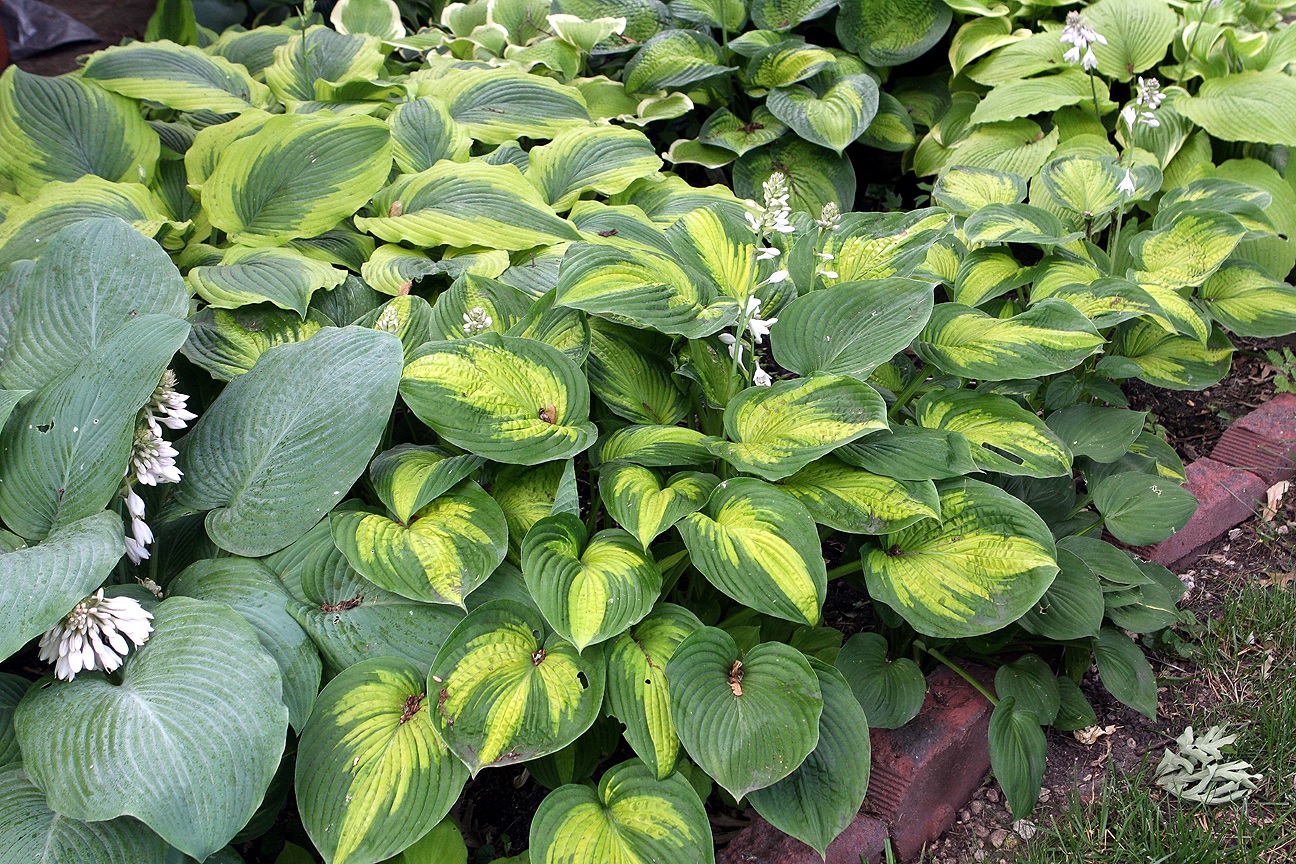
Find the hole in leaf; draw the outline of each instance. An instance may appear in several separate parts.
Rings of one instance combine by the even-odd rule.
[[[54,428],[54,421],[51,420],[48,424],[39,424],[35,427],[39,432],[43,433],[47,433]]]
[[[582,689],[588,689],[589,685],[588,679],[583,671],[579,671],[577,674],[578,681],[580,682]]]
[[[991,444],[983,443],[980,445],[985,449],[1017,465],[1023,465],[1025,460],[1022,457]]]

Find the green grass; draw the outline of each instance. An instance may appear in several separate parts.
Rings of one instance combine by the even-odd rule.
[[[1195,673],[1201,688],[1172,686],[1163,697],[1163,710],[1177,722],[1200,729],[1223,724],[1239,734],[1236,757],[1249,761],[1265,778],[1258,792],[1245,804],[1210,807],[1181,803],[1151,784],[1151,770],[1160,757],[1160,747],[1149,753],[1143,771],[1110,773],[1098,798],[1087,805],[1074,796],[1051,828],[1042,831],[1018,856],[1017,864],[1275,864],[1296,861],[1296,680],[1296,589],[1251,586],[1227,599],[1198,637],[1200,652]]]

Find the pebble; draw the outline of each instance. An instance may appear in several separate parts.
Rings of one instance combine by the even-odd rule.
[[[1020,819],[1013,823],[1012,828],[1023,840],[1029,841],[1037,832],[1037,826],[1029,820],[1025,819]]]
[[[971,816],[969,810],[965,809],[958,812],[958,821],[961,823],[966,823],[970,820]]]
[[[989,836],[991,830],[982,824],[973,825],[973,831],[976,836],[983,839]]]
[[[980,801],[974,800],[967,806],[972,815],[980,815],[984,809],[984,804]]]
[[[997,849],[1002,848],[1007,840],[1009,835],[1005,829],[998,828],[990,833],[989,840],[992,846]]]
[[[994,803],[998,803],[999,799],[999,793],[996,789],[990,788],[986,792],[986,799]]]

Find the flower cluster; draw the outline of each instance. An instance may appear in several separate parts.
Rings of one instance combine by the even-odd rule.
[[[39,642],[40,659],[54,664],[56,677],[70,682],[80,671],[97,670],[111,672],[119,668],[132,645],[139,647],[147,641],[152,630],[152,614],[142,608],[138,601],[124,596],[105,598],[103,588],[80,601],[69,614],[47,630]]]
[[[1165,94],[1161,92],[1159,79],[1155,78],[1144,79],[1139,77],[1135,103],[1125,106],[1120,115],[1132,134],[1135,125],[1140,123],[1155,129],[1161,125],[1154,112],[1160,107],[1165,98]]]
[[[1107,39],[1092,28],[1084,17],[1078,11],[1070,11],[1067,16],[1065,25],[1060,38],[1061,42],[1073,46],[1062,55],[1067,63],[1078,63],[1088,72],[1096,68],[1098,62],[1091,47],[1093,44],[1108,45]]]
[[[747,221],[754,234],[760,237],[772,232],[783,234],[790,234],[795,230],[790,221],[789,188],[786,174],[780,171],[774,171],[763,183],[763,205],[747,202],[755,210],[746,213]]]
[[[745,328],[750,334],[755,345],[763,344],[763,338],[769,334],[771,326],[778,321],[777,317],[763,319],[759,317],[762,300],[752,296],[748,301],[746,309],[746,323]],[[728,348],[730,356],[735,358],[738,363],[742,363],[742,348],[737,337],[729,333],[721,333],[718,337]],[[754,371],[753,376],[753,383],[758,386],[770,386],[773,381],[772,377],[760,367],[758,360],[753,356]]]
[[[463,314],[463,332],[469,337],[477,335],[486,331],[493,325],[493,320],[489,313],[481,306],[475,306]]]
[[[183,475],[176,465],[177,450],[163,437],[162,429],[180,430],[197,416],[186,408],[188,396],[177,391],[177,381],[173,371],[167,369],[143,410],[135,432],[130,461],[121,492],[130,521],[131,535],[125,538],[127,554],[132,563],[138,564],[149,557],[148,546],[154,539],[150,528],[144,520],[145,503],[132,486],[135,482],[150,486],[178,483]]]
[[[817,226],[824,230],[835,230],[841,214],[838,205],[834,202],[825,203],[821,211],[821,216],[816,221]]]

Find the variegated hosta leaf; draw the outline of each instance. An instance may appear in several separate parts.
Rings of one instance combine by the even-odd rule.
[[[1221,381],[1230,369],[1233,347],[1225,334],[1218,328],[1211,329],[1208,341],[1204,344],[1196,338],[1168,333],[1157,324],[1145,321],[1128,322],[1117,334],[1112,349],[1098,364],[1097,372],[1117,378],[1136,377],[1158,387],[1179,390],[1199,390]]]
[[[273,115],[260,109],[246,111],[223,123],[212,125],[197,131],[192,142],[184,154],[185,179],[191,192],[197,193],[201,191],[201,186],[216,168],[226,148],[235,142],[258,132]]]
[[[665,778],[674,772],[678,760],[679,740],[670,711],[670,698],[665,668],[676,648],[688,635],[701,628],[702,624],[692,612],[675,604],[661,603],[637,625],[615,639],[607,649],[607,691],[609,712],[625,725],[625,738],[636,754],[658,778]]]
[[[873,119],[859,140],[865,145],[892,152],[907,152],[917,144],[917,138],[913,121],[906,106],[889,93],[880,92],[878,110]]]
[[[662,358],[670,356],[670,340],[658,334],[617,325],[595,317],[589,323],[591,335],[590,348],[586,363],[586,372],[591,390],[613,413],[635,422],[669,425],[682,421],[690,410],[688,399],[679,386],[670,362]]]
[[[467,162],[472,142],[466,128],[455,122],[443,102],[433,97],[424,97],[395,106],[387,121],[392,130],[393,156],[397,167],[403,174],[415,174],[429,169],[443,159],[459,162]]]
[[[399,521],[408,523],[415,512],[471,475],[485,463],[485,458],[470,453],[458,455],[439,447],[403,444],[379,454],[369,465],[369,475],[378,496]]]
[[[291,106],[295,102],[321,100],[330,101],[336,98],[339,89],[348,84],[364,86],[381,75],[384,59],[378,39],[359,35],[349,35],[321,25],[298,29],[288,41],[274,51],[274,62],[264,70],[264,77],[272,92],[282,101]]]
[[[1237,219],[1226,213],[1205,209],[1186,213],[1169,226],[1136,235],[1130,249],[1141,268],[1135,275],[1140,284],[1147,282],[1173,289],[1198,286],[1229,257],[1247,232]]]
[[[760,44],[771,43],[757,49],[755,38],[749,49],[746,45],[743,50],[754,50],[747,64],[745,75],[747,84],[753,89],[769,89],[787,87],[829,71],[841,75],[838,56],[827,50],[805,44],[800,38],[777,39],[777,34],[767,33],[761,34],[751,34],[752,38],[761,35]]]
[[[847,463],[874,473],[902,480],[934,480],[960,476],[977,471],[968,439],[956,432],[903,425],[873,433],[834,451],[834,456]]]
[[[718,440],[709,444],[710,451],[741,470],[772,480],[788,476],[821,456],[872,431],[887,428],[885,403],[874,389],[855,378],[835,375],[815,375],[808,378],[777,382],[768,387],[750,387],[730,401],[725,410],[724,421],[729,441]]]
[[[710,116],[699,131],[697,140],[704,145],[726,149],[740,156],[749,151],[769,143],[786,133],[787,127],[763,106],[753,109],[751,121],[745,121],[725,108],[720,108]]]
[[[1025,179],[1017,174],[970,166],[957,165],[942,173],[933,185],[932,200],[955,215],[969,216],[983,208],[993,204],[1018,204],[1024,200],[1027,194],[1027,185]]]
[[[442,101],[455,122],[463,125],[474,140],[490,145],[496,145],[526,137],[535,140],[550,139],[565,128],[588,125],[590,118],[584,98],[578,89],[544,76],[528,74],[517,68],[448,68],[436,77],[419,81],[419,96],[432,96]]]
[[[671,711],[680,739],[689,756],[736,799],[753,791],[770,786],[794,772],[819,743],[819,722],[824,704],[817,677],[806,658],[792,646],[775,642],[760,643],[744,654],[729,634],[715,627],[702,627],[680,642],[665,669],[671,696]]]
[[[591,328],[586,315],[578,310],[556,305],[556,289],[551,289],[534,302],[524,316],[509,329],[505,335],[527,338],[546,343],[560,350],[578,364],[583,364],[589,355],[591,340]]]
[[[992,632],[1020,618],[1043,596],[1058,570],[1054,542],[1048,527],[1028,506],[995,486],[963,478],[938,483],[942,519],[923,521],[881,539],[878,546],[863,551],[864,574],[870,595],[894,609],[921,633],[942,638],[964,638]]]
[[[314,711],[298,745],[295,773],[296,800],[307,833],[326,861],[332,864],[375,864],[406,848],[434,827],[454,803],[467,779],[467,768],[439,741],[431,717],[437,709],[435,694],[429,695],[426,678],[406,660],[384,656],[359,663],[341,673],[320,693]]]
[[[714,459],[707,446],[712,439],[699,431],[685,427],[673,426],[634,425],[624,427],[612,433],[603,443],[599,450],[600,459],[606,463],[621,460],[649,467],[685,466],[710,462]]]
[[[864,0],[864,2],[849,2],[842,6],[836,24],[836,33],[845,49],[859,55],[864,62],[877,66],[896,66],[917,58],[937,43],[944,35],[952,19],[951,7],[941,0]]]
[[[1198,292],[1212,317],[1237,335],[1253,337],[1277,337],[1296,331],[1296,288],[1272,278],[1259,266],[1239,261],[1229,261],[1205,281]]]
[[[402,175],[372,198],[371,216],[356,216],[356,227],[391,242],[410,241],[426,247],[445,245],[469,248],[487,237],[491,248],[517,250],[580,237],[571,224],[559,218],[544,200],[540,192],[511,164],[495,165],[481,161],[458,163],[444,160],[418,174]]]
[[[983,470],[1018,476],[1047,477],[1070,475],[1072,457],[1064,442],[1035,414],[1022,408],[1009,397],[963,390],[934,390],[921,399],[916,410],[917,420],[922,427],[960,433],[971,445],[972,460]]]
[[[442,265],[423,252],[389,243],[378,246],[362,266],[361,275],[367,285],[377,291],[394,296],[409,292],[414,282],[426,276],[433,275],[442,271]]]
[[[709,287],[694,280],[672,259],[643,250],[583,242],[572,244],[563,261],[557,286],[556,303],[642,327],[695,338],[711,334],[732,323],[737,317],[736,301],[726,296],[716,296]]]
[[[1081,156],[1068,156],[1053,160],[1044,166],[1039,176],[1044,192],[1052,202],[1086,219],[1107,214],[1123,202],[1124,194],[1119,190],[1124,172],[1113,157],[1098,159]]]
[[[630,462],[604,462],[599,473],[600,495],[609,514],[647,549],[652,540],[689,514],[701,509],[720,481],[714,475],[700,472],[680,472],[671,476],[663,485],[657,472]]]
[[[335,288],[346,279],[346,272],[287,248],[260,248],[252,246],[234,246],[226,250],[217,265],[192,267],[186,277],[193,290],[213,308],[232,309],[268,300],[278,307],[294,311],[304,318],[312,294],[317,290]]]
[[[814,520],[804,505],[778,487],[753,478],[739,478],[721,483],[712,494],[703,511],[691,514],[677,523],[694,565],[718,588],[741,603],[766,614],[799,623],[817,624],[826,594],[827,577]]]
[[[715,208],[697,208],[679,218],[666,232],[667,239],[679,261],[695,280],[700,280],[718,292],[740,299],[752,284],[758,280],[755,238],[745,220],[734,212]]]
[[[314,310],[309,310],[304,320],[298,314],[277,308],[268,303],[231,310],[204,309],[191,318],[191,331],[182,351],[187,358],[217,380],[228,381],[249,371],[263,352],[277,345],[304,341],[326,326],[332,326],[333,322]]]
[[[531,859],[539,864],[598,864],[615,861],[633,862],[650,861],[660,864],[713,864],[715,857],[709,822],[697,792],[685,777],[677,774],[661,778],[637,758],[612,767],[604,774],[596,790],[584,784],[566,784],[548,795],[537,810],[531,824],[529,844]]]
[[[653,560],[630,534],[620,529],[605,529],[590,537],[578,515],[561,513],[540,519],[527,533],[521,548],[522,568],[529,590],[549,624],[561,636],[570,641],[578,651],[611,638],[639,621],[650,611],[662,588],[662,574]]]
[[[438,295],[432,314],[429,339],[449,340],[466,338],[474,333],[494,332],[502,334],[514,325],[530,308],[532,301],[524,292],[497,280],[470,272],[464,272],[459,275],[449,289]]]
[[[1011,253],[1002,247],[980,248],[970,253],[959,263],[951,296],[952,302],[973,307],[1029,283],[1035,274],[1035,269],[1021,265]],[[1035,297],[1032,291],[1032,299],[1044,299]]]
[[[824,278],[827,283],[882,279],[894,276],[910,276],[924,262],[931,244],[944,234],[952,220],[949,214],[936,207],[905,213],[847,213],[840,220],[837,228],[824,239],[822,252],[833,255],[830,268],[837,276]]]
[[[355,325],[396,335],[401,342],[405,361],[412,359],[417,349],[433,338],[433,310],[422,297],[411,295],[399,295],[355,320]]]
[[[179,111],[206,110],[221,113],[237,113],[255,107],[268,108],[272,101],[269,88],[253,79],[242,66],[230,62],[223,57],[209,54],[195,47],[184,46],[164,40],[152,42],[136,42],[99,51],[92,55],[82,73],[83,77],[111,91],[130,98],[155,102]]]
[[[869,74],[842,76],[820,96],[808,87],[797,85],[777,88],[771,91],[767,100],[768,110],[805,139],[833,150],[840,154],[868,128],[878,110],[879,93],[877,82]]]
[[[339,0],[330,14],[330,22],[339,33],[347,34],[352,33],[367,34],[386,40],[402,38],[407,33],[401,21],[400,9],[393,0]]]
[[[621,77],[628,93],[646,95],[665,89],[687,89],[688,85],[729,72],[731,67],[724,66],[720,47],[712,38],[697,30],[667,30],[650,38],[626,65]]]
[[[1085,281],[1044,285],[1037,281],[1031,291],[1032,303],[1054,297],[1074,306],[1093,322],[1095,328],[1103,329],[1133,318],[1148,317],[1158,321],[1165,321],[1167,329],[1171,326],[1156,299],[1148,291],[1125,279],[1103,277]]]
[[[589,419],[589,391],[585,377],[568,356],[549,345],[528,339],[485,334],[471,339],[427,343],[406,366],[399,390],[412,411],[448,442],[495,461],[526,465],[568,458],[588,448],[597,434]]]
[[[494,600],[475,609],[456,628],[439,653],[429,675],[429,698],[436,698],[432,719],[441,740],[476,774],[481,768],[514,764],[556,752],[577,739],[595,721],[603,700],[606,669],[602,650],[596,647],[583,654],[556,634],[546,633],[546,625],[538,612],[511,600]]]
[[[1084,235],[1080,232],[1069,232],[1058,217],[1048,211],[1030,204],[990,204],[978,210],[967,218],[963,229],[969,243],[979,245],[990,243],[1027,243],[1043,245],[1055,245],[1067,243]]]
[[[328,118],[292,114],[271,118],[256,133],[231,144],[224,151],[215,170],[202,185],[202,203],[214,226],[228,233],[232,242],[250,245],[277,245],[289,239],[319,235],[353,214],[376,193],[390,171],[390,133],[384,123],[364,116]]]
[[[914,350],[925,360],[954,375],[988,381],[1039,377],[1071,369],[1098,350],[1106,342],[1089,320],[1071,304],[1055,299],[1047,299],[1010,318],[996,318],[980,310],[954,303],[944,303],[936,307],[927,325],[915,341]]]
[[[336,512],[331,521],[334,541],[353,568],[367,580],[384,589],[415,600],[464,606],[464,598],[491,574],[505,556],[508,536],[504,513],[493,499],[473,481],[465,481],[416,510],[408,523],[397,522],[377,513],[358,511]]]
[[[504,511],[509,535],[509,559],[520,563],[520,552],[522,541],[531,528],[541,519],[556,513],[567,512],[579,515],[580,508],[573,459],[549,462],[533,467],[505,466],[497,472],[491,485],[492,495]]]
[[[829,455],[815,461],[780,483],[781,487],[802,502],[816,522],[847,533],[874,534],[890,533],[925,519],[940,519],[940,503],[932,481],[902,481],[879,475],[848,465]]]
[[[787,175],[790,192],[790,204],[793,211],[820,214],[825,204],[833,203],[842,210],[849,210],[855,198],[857,182],[853,165],[849,159],[795,136],[784,136],[768,146],[750,151],[734,164],[733,177],[735,193],[743,198],[760,199],[762,184],[776,171]],[[845,278],[870,278],[865,276],[851,276]]]
[[[568,129],[559,133],[551,143],[534,148],[528,153],[529,163],[525,177],[539,189],[545,199],[557,212],[568,211],[582,194],[591,191],[604,195],[620,193],[638,178],[655,176],[662,163],[650,141],[642,132],[612,125],[596,125]]]
[[[751,7],[752,22],[759,28],[767,30],[788,30],[804,22],[820,17],[837,5],[836,0],[754,0]]]

